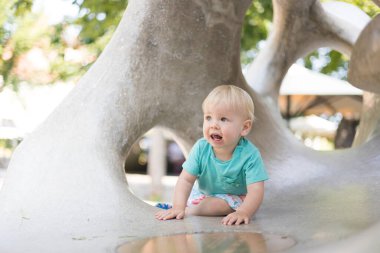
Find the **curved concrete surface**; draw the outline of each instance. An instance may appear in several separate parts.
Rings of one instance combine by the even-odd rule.
[[[379,178],[380,172],[379,136],[374,135],[359,147],[343,151],[327,152],[312,151],[296,141],[286,128],[272,99],[279,87],[272,82],[281,80],[290,65],[304,53],[323,45],[324,36],[328,43],[349,51],[359,34],[348,33],[349,27],[345,27],[332,16],[327,14],[317,1],[275,1],[275,36],[270,36],[268,45],[278,45],[271,49],[278,54],[265,56],[263,62],[268,68],[252,71],[261,86],[268,86],[268,96],[252,90],[246,83],[241,73],[239,55],[241,21],[251,1],[165,0],[131,0],[124,16],[110,43],[96,62],[65,100],[37,130],[25,139],[17,149],[10,163],[5,181],[0,193],[0,252],[24,252],[115,252],[118,246],[126,242],[152,237],[185,233],[216,232],[253,232],[288,236],[298,243],[286,252],[377,252],[379,248],[380,220]],[[221,226],[220,218],[200,217],[189,217],[183,220],[162,222],[154,219],[155,208],[144,203],[130,192],[124,176],[123,163],[132,144],[143,134],[155,125],[166,127],[174,131],[187,151],[201,134],[201,102],[210,90],[221,83],[234,83],[250,92],[256,103],[257,119],[250,137],[261,150],[271,178],[267,184],[265,201],[250,225],[234,227]]]
[[[250,85],[254,87],[256,91],[263,95],[270,96],[278,96],[280,88],[281,82],[290,66],[298,59],[315,50],[321,47],[330,47],[349,55],[355,42],[361,31],[369,19],[360,9],[341,2],[327,3],[323,5],[318,1],[312,0],[303,1],[302,4],[297,1],[288,1],[274,0],[274,14],[273,29],[266,43],[266,47],[262,49],[251,66],[248,71],[247,80]],[[351,16],[355,17],[355,22],[347,22],[347,11],[350,11]]]
[[[380,15],[377,15],[366,27],[362,32],[355,45],[350,62],[350,66],[349,79],[352,84],[361,89],[369,91],[376,93],[380,93],[380,71],[378,67],[380,63],[380,47],[379,43],[380,37]]]
[[[380,73],[377,66],[380,64],[380,47],[378,41],[380,38],[380,15],[377,15],[363,30],[355,44],[349,67],[348,80],[355,86],[364,90],[363,95],[363,105],[358,134],[355,136],[354,145],[355,146],[361,145],[374,136],[378,135],[380,130],[380,114],[378,113],[380,108]]]

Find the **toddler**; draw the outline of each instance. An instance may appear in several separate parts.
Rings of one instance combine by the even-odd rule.
[[[183,169],[175,187],[173,206],[166,210],[162,210],[156,213],[155,217],[160,220],[177,219],[182,219],[187,215],[216,216],[225,216],[222,220],[223,225],[231,225],[248,224],[252,216],[258,209],[263,199],[264,191],[264,182],[268,177],[259,151],[245,136],[250,132],[254,118],[254,105],[250,96],[242,89],[232,85],[222,85],[217,87],[207,96],[202,105],[204,117],[203,122],[203,137],[196,142],[183,165]]]

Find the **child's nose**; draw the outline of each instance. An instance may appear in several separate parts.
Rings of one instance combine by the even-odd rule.
[[[211,127],[214,128],[219,128],[219,126],[218,121],[214,120],[211,122]]]

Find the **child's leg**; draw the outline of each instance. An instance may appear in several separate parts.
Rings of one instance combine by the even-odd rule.
[[[188,200],[187,205],[185,212],[186,215],[214,216],[222,216],[227,215],[233,212],[242,204],[245,196],[242,195],[240,196],[228,194],[218,194],[207,196],[199,191],[198,187],[194,186],[192,190]]]
[[[234,211],[229,205],[226,201],[220,198],[212,197],[206,197],[206,198],[199,202],[199,204],[195,205],[188,206],[185,211],[185,214],[188,215],[211,216],[223,216],[228,214]]]

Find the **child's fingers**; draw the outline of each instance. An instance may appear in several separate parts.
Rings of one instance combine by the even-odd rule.
[[[238,216],[233,214],[230,214],[222,219],[222,224],[227,225],[233,225],[248,224],[249,222],[249,218],[245,217]]]
[[[176,214],[178,213],[171,210],[169,211],[161,211],[157,213],[156,214],[156,218],[160,220],[167,220],[171,219],[176,218],[178,214]]]
[[[160,211],[156,213],[155,216],[156,217],[162,217],[166,215],[167,211]]]
[[[184,212],[180,212],[176,217],[176,219],[183,219],[185,214]]]
[[[223,224],[226,225],[233,225],[231,224],[235,221],[235,217],[234,216],[230,214],[231,215],[226,216],[222,221]]]
[[[165,220],[171,219],[175,217],[176,215],[172,212],[168,212],[164,215],[163,215],[162,219]]]
[[[238,219],[238,218],[234,216],[233,218],[232,216],[227,224],[228,225],[232,225],[239,220]]]
[[[166,215],[161,219],[163,220],[167,220],[172,219],[176,216],[172,214],[168,214]]]
[[[245,217],[238,217],[235,222],[234,224],[237,225],[244,224],[248,224],[249,222],[249,218]]]
[[[162,212],[161,211],[156,213],[155,214],[156,219],[157,218],[162,216]]]
[[[155,217],[158,219],[163,220],[167,215],[167,211],[161,211],[157,213],[156,213]]]
[[[244,219],[240,217],[238,217],[235,222],[234,224],[237,225],[239,225],[244,222]]]
[[[229,215],[227,215],[227,216],[223,218],[222,222],[224,225],[228,225],[231,220],[232,216],[231,214]]]

